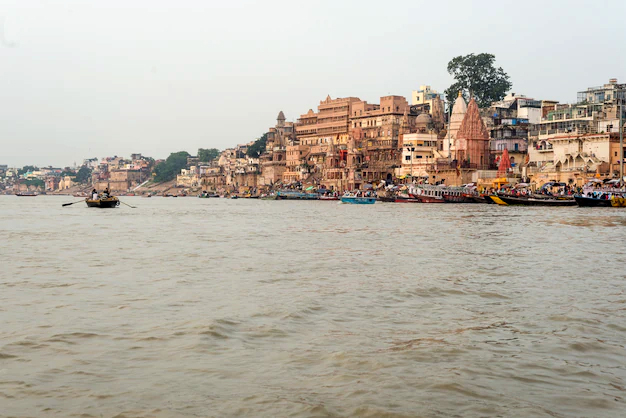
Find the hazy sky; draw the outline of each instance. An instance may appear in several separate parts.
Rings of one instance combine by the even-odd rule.
[[[626,0],[431,1],[299,0],[226,1],[142,0],[72,1],[0,0],[0,107],[0,163],[19,166],[27,164],[66,166],[88,157],[127,156],[136,151],[159,159],[182,149],[194,154],[199,147],[221,149],[255,139],[273,125],[280,109],[292,121],[327,97],[356,96],[374,103],[387,94],[409,96],[421,83],[443,92],[453,81],[446,71],[447,62],[456,55],[489,52],[511,77],[514,92],[542,99],[574,101],[578,90],[605,83],[613,76],[626,83]]]

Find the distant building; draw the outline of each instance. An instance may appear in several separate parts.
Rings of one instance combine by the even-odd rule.
[[[200,183],[200,178],[197,166],[192,166],[187,169],[181,169],[181,173],[177,175],[176,180],[176,187],[181,187],[188,188],[197,187]]]
[[[59,191],[66,190],[70,188],[74,185],[73,179],[69,176],[65,176],[59,179],[58,188]]]
[[[433,131],[421,132],[404,134],[402,142],[402,162],[401,166],[400,177],[408,177],[411,179],[416,177],[423,178],[429,178],[428,171],[431,165],[435,163],[438,155],[437,148],[437,134]]]
[[[401,166],[401,135],[410,132],[413,128],[417,115],[410,112],[409,105],[405,97],[392,95],[380,97],[380,104],[370,104],[364,101],[353,104],[350,120],[352,134],[360,151],[354,156],[362,162],[355,164],[348,163],[348,171],[355,171],[349,175],[348,188],[355,188],[365,183],[392,182]],[[346,185],[338,185],[339,189]]]
[[[188,169],[189,167],[197,165],[200,162],[198,157],[196,156],[188,156],[187,159],[187,165]]]
[[[411,105],[429,104],[431,110],[433,107],[433,101],[438,98],[442,100],[442,95],[435,90],[431,90],[431,86],[425,85],[421,85],[418,90],[412,91],[411,98]]]
[[[528,147],[528,133],[532,125],[537,123],[541,120],[542,102],[522,95],[511,93],[502,100],[494,103],[483,112],[483,117],[490,135],[490,148],[492,168],[496,168],[503,153],[506,149],[515,172],[519,171],[519,166],[526,158]]]
[[[527,173],[539,182],[550,180],[566,181],[581,184],[588,178],[597,174],[608,177],[618,175],[620,158],[626,157],[625,149],[619,150],[619,113],[626,120],[626,110],[622,104],[626,99],[626,85],[617,83],[617,79],[611,79],[608,84],[598,87],[592,87],[578,93],[578,101],[574,104],[561,104],[553,102],[543,102],[541,111],[542,119],[529,130],[529,144]]]
[[[284,174],[287,169],[286,161],[287,151],[287,147],[296,143],[296,139],[295,126],[293,122],[287,122],[284,114],[281,110],[277,117],[277,122],[275,126],[270,128],[267,134],[266,150],[260,157],[260,167],[262,174],[259,180],[259,184],[264,185],[270,185],[282,180]]]

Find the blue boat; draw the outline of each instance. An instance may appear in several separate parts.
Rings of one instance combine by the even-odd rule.
[[[315,193],[308,193],[295,191],[291,191],[278,191],[276,194],[276,200],[319,200],[319,194]]]
[[[377,201],[375,197],[360,197],[349,195],[345,195],[341,197],[341,202],[343,203],[358,204],[373,204]]]

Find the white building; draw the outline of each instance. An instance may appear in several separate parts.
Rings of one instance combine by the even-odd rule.
[[[467,112],[467,105],[460,91],[453,107],[448,128],[449,132],[443,140],[443,155],[445,158],[455,154],[456,147],[455,145],[457,133]]]

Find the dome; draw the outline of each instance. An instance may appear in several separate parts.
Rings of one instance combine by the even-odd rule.
[[[283,111],[280,111],[277,117],[277,120],[282,120],[284,121],[286,119],[284,114]]]
[[[427,113],[422,113],[416,117],[416,124],[430,124],[431,122],[431,116]]]

